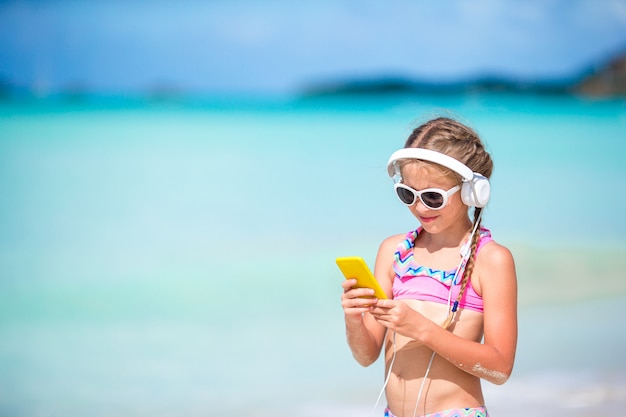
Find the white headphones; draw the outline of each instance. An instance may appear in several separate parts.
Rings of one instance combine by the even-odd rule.
[[[393,153],[388,162],[387,168],[389,176],[394,179],[394,182],[400,182],[402,179],[399,166],[397,162],[404,159],[414,159],[432,162],[443,166],[461,175],[463,183],[461,190],[461,198],[464,204],[473,207],[481,208],[486,206],[490,197],[490,184],[488,179],[481,174],[474,172],[464,164],[457,160],[447,155],[436,151],[420,148],[403,148]]]

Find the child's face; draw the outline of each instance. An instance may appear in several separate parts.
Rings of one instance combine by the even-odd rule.
[[[458,191],[448,197],[447,202],[443,208],[434,210],[426,206],[418,198],[410,208],[411,212],[415,215],[425,229],[430,232],[435,232],[438,230],[442,230],[457,221],[462,221],[467,222],[468,218],[467,212],[468,208],[461,200],[461,193]],[[458,184],[455,178],[450,175],[447,171],[431,164],[415,163],[408,163],[403,167],[402,172],[403,183],[417,191],[419,191],[429,188],[436,188],[447,191],[454,187]]]

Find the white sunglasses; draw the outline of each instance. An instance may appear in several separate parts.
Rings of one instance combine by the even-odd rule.
[[[430,188],[418,191],[402,183],[395,183],[394,187],[396,194],[402,203],[408,206],[412,206],[419,199],[426,208],[433,210],[439,210],[445,207],[450,196],[460,190],[460,186],[457,185],[446,191],[438,188]]]

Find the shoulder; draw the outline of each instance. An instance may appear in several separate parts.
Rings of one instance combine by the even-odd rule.
[[[403,243],[407,238],[408,235],[413,232],[398,234],[390,236],[384,239],[381,243],[379,247],[379,253],[383,252],[386,253],[390,253],[392,254],[397,250],[399,245]]]
[[[491,240],[483,246],[480,254],[477,258],[477,263],[490,269],[510,266],[514,266],[514,259],[512,254],[508,248],[500,244],[495,241]]]
[[[494,241],[490,241],[489,243],[485,244],[476,260],[476,267],[479,279],[479,285],[483,297],[494,292],[499,293],[503,291],[509,292],[511,291],[515,292],[517,278],[516,277],[514,258],[510,250],[506,247]]]
[[[379,247],[376,259],[376,265],[375,267],[377,278],[381,276],[389,277],[393,277],[393,269],[394,255],[398,249],[398,247],[407,239],[407,234],[397,234],[388,237],[382,241]]]

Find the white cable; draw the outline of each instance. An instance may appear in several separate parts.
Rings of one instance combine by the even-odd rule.
[[[393,353],[392,357],[384,384],[379,394],[374,406],[368,415],[368,417],[372,417],[371,416],[378,406],[384,392],[389,381],[391,374],[396,355],[396,334],[394,330],[392,341],[393,341]]]
[[[450,309],[452,302],[452,291],[454,287],[457,283],[455,281],[464,273],[466,264],[469,259],[469,255],[471,254],[471,243],[476,232],[482,215],[482,209],[477,220],[474,224],[470,235],[466,243],[462,246],[461,253],[462,258],[456,270],[452,284],[450,286],[447,303],[448,310]]]
[[[416,417],[417,410],[419,402],[421,398],[422,393],[427,377],[429,373],[435,356],[435,352],[433,351],[425,374],[420,387],[415,405],[413,416],[414,417]]]

